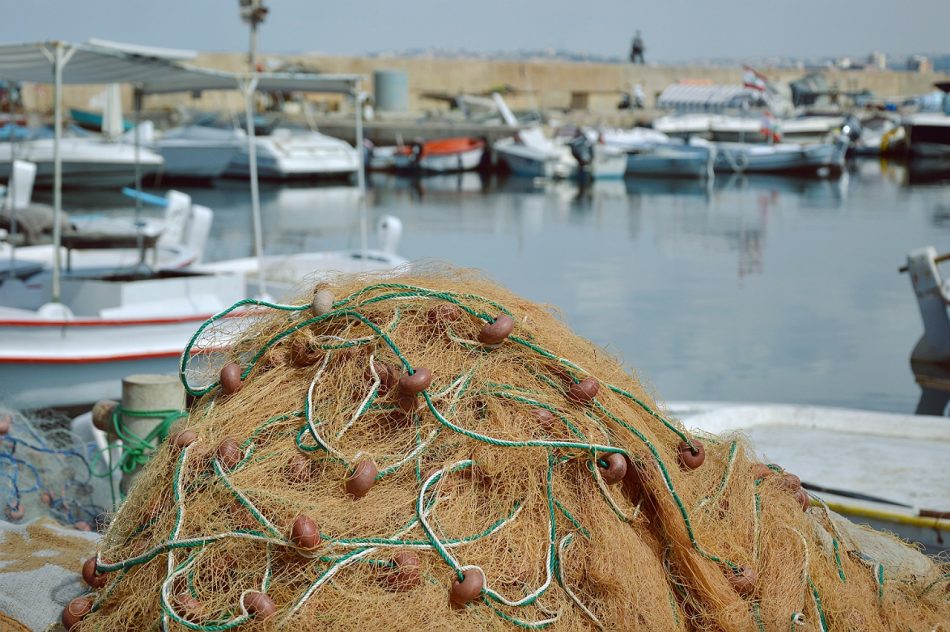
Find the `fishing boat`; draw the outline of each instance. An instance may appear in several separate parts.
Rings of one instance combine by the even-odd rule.
[[[738,433],[747,438],[759,457],[797,475],[812,498],[813,507],[826,507],[857,522],[896,534],[907,540],[921,544],[932,554],[950,549],[950,480],[937,474],[946,469],[946,450],[950,442],[950,427],[944,418],[825,407],[784,405],[687,402],[670,404],[670,413],[692,428],[720,435]]]
[[[470,137],[454,137],[418,142],[398,147],[393,155],[393,166],[398,171],[432,173],[445,173],[474,170],[481,164],[485,146],[484,140]]]
[[[831,143],[805,145],[794,143],[758,144],[736,143],[716,143],[716,157],[713,169],[718,173],[776,173],[826,176],[835,176],[842,173],[850,140],[843,136]]]
[[[278,126],[268,135],[254,137],[258,174],[261,179],[280,180],[350,177],[360,166],[360,158],[357,151],[345,141],[314,131],[292,129]],[[248,148],[245,144],[238,147],[223,175],[230,177],[248,178],[250,173]]]
[[[903,126],[906,131],[908,150],[912,156],[923,158],[945,158],[950,157],[950,116],[942,113],[916,113],[904,117]]]
[[[676,141],[655,144],[654,146],[637,151],[632,151],[627,154],[626,174],[636,176],[653,176],[677,178],[710,178],[713,174],[713,166],[716,156],[716,146],[701,139],[693,139],[688,142]]]

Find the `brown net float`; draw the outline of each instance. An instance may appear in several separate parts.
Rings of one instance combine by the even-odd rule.
[[[570,332],[551,312],[467,272],[382,278],[342,278],[319,288],[333,294],[328,309],[314,309],[312,292],[285,306],[248,300],[203,324],[189,346],[183,371],[187,389],[196,399],[181,430],[195,436],[161,448],[138,478],[102,541],[97,571],[109,579],[77,626],[83,630],[366,630],[789,630],[795,620],[811,630],[930,630],[950,619],[939,567],[908,578],[870,565],[821,506],[802,511],[803,503],[748,450],[742,436],[696,434],[665,413],[646,387],[606,353]],[[496,347],[479,336],[504,315],[516,324]],[[247,377],[226,397],[221,366]],[[291,358],[293,345],[306,345],[312,362],[301,366]]]

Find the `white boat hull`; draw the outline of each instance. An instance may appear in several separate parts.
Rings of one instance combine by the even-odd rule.
[[[393,157],[394,167],[398,170],[417,170],[430,173],[448,173],[474,170],[478,168],[482,160],[484,151],[482,147],[478,147],[460,152],[448,154],[424,155],[416,164],[411,155],[397,153]]]
[[[314,178],[346,177],[356,172],[359,165],[359,156],[353,148],[343,141],[315,132],[299,132],[288,130],[276,130],[273,134],[256,138],[255,142],[258,176],[263,179],[282,180]],[[249,156],[247,146],[239,148],[223,174],[230,177],[249,177]]]
[[[716,144],[717,153],[713,168],[718,173],[781,173],[811,175],[838,175],[843,170],[847,146],[841,142],[812,145],[783,144],[771,145],[756,145],[721,143]]]
[[[712,164],[713,150],[707,146],[699,147],[688,145],[659,145],[651,150],[628,154],[626,169],[627,173],[633,175],[640,175],[674,177],[705,178],[712,174]]]
[[[119,187],[135,182],[136,151],[134,147],[125,143],[113,143],[83,138],[66,138],[61,141],[60,152],[62,167],[63,186],[69,188],[102,188]],[[35,186],[42,188],[52,187],[54,179],[53,144],[52,139],[41,139],[15,143],[15,158],[37,164]],[[161,170],[163,163],[162,157],[142,146],[138,152],[138,157],[141,175],[146,176]],[[9,143],[0,143],[0,179],[9,178],[10,162],[5,158],[11,156]]]
[[[237,152],[237,147],[230,145],[187,143],[176,143],[169,142],[156,144],[154,148],[163,158],[165,162],[161,173],[165,177],[180,179],[212,179],[222,176]]]

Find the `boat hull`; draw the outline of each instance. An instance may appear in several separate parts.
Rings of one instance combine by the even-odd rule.
[[[780,145],[772,146],[751,147],[741,144],[718,144],[714,166],[715,173],[763,173],[828,176],[839,175],[843,171],[846,148],[841,142],[816,145],[791,145],[787,150]]]
[[[119,399],[122,378],[132,373],[177,373],[180,356],[190,337],[210,313],[175,319],[136,320],[53,322],[0,321],[0,338],[8,342],[0,353],[0,400],[9,407],[24,408],[75,406],[89,404],[104,398]]]
[[[212,179],[222,176],[238,150],[233,145],[205,144],[181,144],[163,143],[157,144],[154,148],[163,158],[165,162],[161,174],[164,178],[187,179]]]
[[[448,173],[474,170],[478,168],[481,163],[484,151],[482,147],[476,147],[465,151],[444,154],[424,155],[416,162],[410,154],[397,153],[393,158],[394,167],[398,171],[420,171],[424,173]]]

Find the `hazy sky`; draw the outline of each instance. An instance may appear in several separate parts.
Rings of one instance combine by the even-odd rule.
[[[899,54],[915,52],[949,52],[950,0],[904,0],[898,3],[870,0],[674,0],[647,3],[631,0],[314,0],[265,0],[271,12],[260,33],[261,52],[319,52],[343,54],[422,47],[463,48],[484,51],[547,48],[564,48],[580,52],[626,56],[634,29],[642,29],[649,59],[678,60],[708,57],[817,56],[845,54],[862,55],[875,49]],[[246,50],[248,32],[238,17],[238,0],[0,0],[4,17],[0,22],[0,43],[55,39],[82,41],[92,37],[160,46],[206,50]]]

